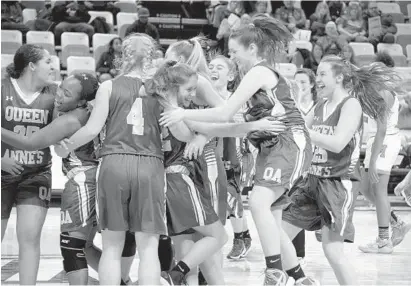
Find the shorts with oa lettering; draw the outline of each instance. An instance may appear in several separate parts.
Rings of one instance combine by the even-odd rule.
[[[100,230],[107,229],[113,231],[126,231],[165,235],[167,234],[166,221],[166,200],[165,175],[163,161],[158,158],[150,156],[142,156],[123,154],[114,154],[104,156],[101,160],[97,174],[97,216]]]
[[[86,170],[78,172],[67,181],[61,198],[61,232],[73,232],[81,230],[88,227],[92,227],[96,226],[96,178],[97,166],[92,166]]]
[[[48,208],[51,197],[51,170],[48,168],[19,176],[12,176],[2,171],[1,188],[1,219],[9,219],[11,211],[14,204],[19,205],[33,205]]]
[[[282,187],[286,190],[290,190],[293,185],[308,169],[311,163],[312,153],[311,141],[304,130],[295,130],[282,133],[275,138],[274,145],[268,148],[262,146],[257,158],[256,163],[255,186],[260,186],[272,189],[279,187]],[[281,205],[279,200],[277,205]]]
[[[345,242],[354,242],[355,229],[352,221],[355,203],[358,193],[359,181],[346,180],[337,178],[322,178],[309,174],[305,177],[299,179],[289,193],[291,203],[283,211],[283,220],[291,224],[306,230],[312,231],[321,229],[325,225],[345,239]]]

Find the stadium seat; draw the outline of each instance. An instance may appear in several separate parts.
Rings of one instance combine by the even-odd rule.
[[[1,78],[3,79],[6,75],[6,68],[9,64],[13,63],[14,55],[10,54],[2,54],[1,57]]]
[[[402,48],[399,44],[391,44],[379,43],[377,46],[377,50],[378,52],[382,52],[382,51],[386,52],[392,57],[394,61],[396,66],[401,67],[406,67],[407,65],[407,61]]]
[[[311,42],[307,41],[302,41],[296,40],[298,41],[292,41],[289,46],[289,54],[293,54],[296,50],[297,48],[300,49],[305,49],[311,52],[313,47]]]
[[[396,39],[396,43],[402,46],[403,48],[404,54],[406,49],[406,45],[407,45],[411,43],[411,24],[396,24],[397,28]]]
[[[136,1],[118,1],[120,2],[115,2],[114,5],[118,8],[119,8],[121,12],[132,13],[137,13],[137,6],[135,2]]]
[[[105,34],[97,33],[93,35],[93,48],[94,58],[96,63],[98,62],[103,52],[107,51],[108,49],[108,45],[111,40],[118,37],[118,35],[114,34]]]
[[[31,20],[35,20],[37,16],[37,12],[36,9],[26,8],[24,10],[23,8],[22,14],[23,18],[23,22],[24,24]]]
[[[1,53],[4,54],[14,54],[17,50],[22,44],[22,34],[20,31],[14,30],[1,30]]]
[[[54,35],[52,32],[48,31],[29,31],[26,36],[26,42],[29,44],[33,44],[38,45],[42,47],[48,51],[51,55],[55,55],[55,40]]]
[[[280,63],[276,65],[276,68],[281,75],[289,79],[293,79],[296,72],[297,72],[297,68],[295,64],[289,63]]]
[[[41,1],[35,0],[37,1],[20,1],[21,4],[26,8],[31,9],[35,9],[37,12],[41,10],[45,7],[45,1],[43,0],[39,0]]]
[[[52,56],[51,57],[52,65],[54,70],[53,77],[54,77],[53,80],[56,81],[61,81],[60,61],[59,57],[54,55]]]
[[[94,58],[90,57],[72,56],[71,56],[67,58],[67,74],[70,75],[74,72],[90,72],[94,74],[95,74],[95,71],[96,67]]]
[[[352,47],[354,55],[354,59],[355,63],[359,66],[371,63],[375,57],[374,51],[374,47],[372,44],[368,43],[363,43],[351,42],[349,45]]]
[[[379,9],[382,13],[387,14],[391,14],[393,18],[393,22],[396,23],[404,23],[405,17],[400,8],[400,6],[396,3],[384,3],[380,2],[377,4]]]
[[[138,17],[136,13],[129,13],[119,12],[116,17],[117,19],[118,35],[122,38],[124,38],[126,31],[127,28],[138,19]]]
[[[62,49],[61,60],[63,67],[67,67],[67,58],[70,56],[90,56],[89,43],[89,38],[87,34],[78,32],[64,32],[61,37]]]
[[[89,21],[89,22],[93,21],[96,17],[101,17],[105,18],[107,23],[113,26],[114,25],[113,18],[113,14],[111,12],[105,11],[90,11],[88,12],[91,17]]]
[[[411,4],[409,4],[407,5],[408,17],[410,17],[411,19]]]

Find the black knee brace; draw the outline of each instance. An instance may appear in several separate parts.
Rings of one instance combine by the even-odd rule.
[[[87,261],[84,253],[84,249],[86,242],[86,240],[70,237],[68,233],[64,232],[66,233],[61,233],[60,238],[60,244],[61,252],[63,259],[63,264],[64,270],[68,273],[79,270],[83,269],[87,269]]]
[[[122,257],[131,257],[135,255],[136,253],[136,244],[135,237],[134,233],[129,232],[127,231],[126,233],[124,246],[122,254]]]

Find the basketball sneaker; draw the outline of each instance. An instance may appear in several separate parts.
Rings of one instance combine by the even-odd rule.
[[[163,278],[170,286],[177,285],[187,285],[184,274],[178,271],[167,271],[169,272],[164,271],[162,272],[161,273],[161,278]]]
[[[241,256],[242,258],[246,257],[249,252],[251,248],[251,243],[252,239],[250,238],[243,238],[245,249],[244,247],[244,251]]]
[[[265,274],[264,285],[279,286],[286,286],[288,285],[287,280],[288,282],[288,275],[284,271],[276,269],[268,269],[268,267],[265,271]]]
[[[406,235],[411,229],[411,224],[407,224],[403,221],[399,219],[398,220],[395,224],[391,224],[392,230],[392,237],[391,235],[392,244],[394,247],[401,243]]]
[[[234,238],[233,242],[233,246],[231,250],[227,256],[228,259],[240,259],[245,250],[245,245],[243,239]]]
[[[387,254],[391,254],[393,251],[393,245],[391,239],[382,239],[378,237],[376,240],[365,245],[360,245],[359,248],[362,252],[367,253],[374,253]]]

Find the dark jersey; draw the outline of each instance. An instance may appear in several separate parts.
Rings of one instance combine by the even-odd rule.
[[[317,146],[314,146],[314,152],[312,162],[309,171],[309,173],[319,177],[329,177],[356,180],[360,180],[359,165],[360,143],[362,124],[361,124],[353,137],[340,153],[334,153]],[[321,100],[316,106],[314,110],[314,118],[312,128],[313,130],[325,135],[333,135],[340,118],[341,110],[345,102],[352,97],[346,97],[327,118],[325,118],[325,108],[327,104],[327,100]]]
[[[2,80],[1,92],[2,102],[2,115],[1,126],[6,129],[25,136],[33,133],[48,125],[52,120],[56,90],[57,86],[52,85],[45,88],[39,92],[32,102],[26,102],[27,100],[22,93],[15,80],[8,77]],[[1,148],[2,152],[2,157],[9,157],[14,159],[20,163],[24,168],[22,175],[35,172],[51,166],[51,157],[50,148],[46,148],[41,150],[31,151],[21,150],[2,142]],[[2,177],[11,175],[2,171]]]
[[[98,165],[98,160],[96,159],[95,146],[96,140],[99,140],[98,137],[95,140],[91,141],[80,147],[72,151],[67,158],[62,158],[63,168],[63,172],[66,176],[70,177],[78,172],[81,172]],[[79,119],[81,126],[84,126],[87,122],[89,118],[90,114],[86,108],[79,108],[72,113]]]
[[[106,130],[105,139],[100,152],[100,156],[112,154],[126,154],[159,157],[157,158],[163,159],[161,136],[161,129],[158,122],[160,118],[161,110],[158,100],[152,96],[141,96],[139,92],[143,84],[142,80],[138,78],[125,76],[121,75],[112,81],[112,90],[109,103],[109,112],[106,124]]]
[[[262,62],[256,66],[263,66],[268,68],[278,77],[278,83],[274,88],[268,91],[260,89],[253,95],[249,101],[249,109],[246,114],[245,119],[248,121],[253,121],[268,117],[274,117],[285,124],[287,128],[286,132],[293,129],[305,129],[305,123],[300,111],[297,106],[295,100],[295,94],[290,82],[282,76],[266,62]],[[269,140],[276,136],[270,132],[264,131],[259,131],[257,132],[251,132],[248,137],[249,140],[253,145],[258,147],[262,141]]]

